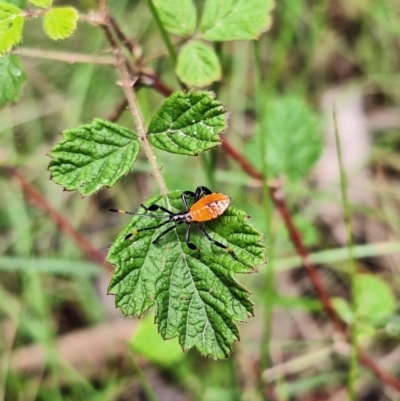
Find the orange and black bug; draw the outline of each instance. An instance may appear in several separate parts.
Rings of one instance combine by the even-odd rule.
[[[110,209],[110,211],[150,218],[167,218],[168,220],[155,226],[143,228],[135,231],[127,235],[124,239],[130,239],[136,234],[141,231],[156,229],[170,223],[175,223],[169,227],[156,238],[152,242],[153,244],[177,226],[185,223],[189,225],[186,232],[186,242],[189,248],[193,250],[199,250],[197,246],[190,241],[190,235],[192,224],[196,224],[199,228],[201,233],[213,244],[225,250],[231,254],[233,258],[237,260],[236,256],[232,249],[210,237],[202,223],[216,218],[223,214],[228,207],[230,202],[230,197],[221,193],[213,193],[207,188],[203,186],[198,186],[195,192],[189,191],[184,191],[180,197],[185,208],[185,212],[174,213],[162,206],[155,204],[148,206],[141,205],[146,211],[146,213],[160,210],[168,214],[167,215],[141,214],[114,209]],[[188,204],[188,199],[193,199],[193,204],[190,208]]]

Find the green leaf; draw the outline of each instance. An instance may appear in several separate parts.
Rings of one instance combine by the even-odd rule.
[[[289,95],[271,99],[267,104],[263,113],[266,116],[265,131],[261,134],[266,135],[267,149],[266,161],[268,165],[269,169],[270,178],[275,178],[280,175],[285,175],[287,179],[291,182],[297,181],[305,177],[307,173],[318,159],[322,151],[323,145],[319,122],[318,118],[314,112],[301,97]],[[262,160],[260,135],[257,135],[254,139],[249,142],[246,148],[246,154],[255,164],[262,171],[263,164]]]
[[[196,155],[200,153],[213,148],[221,144],[219,136],[227,127],[227,112],[223,105],[214,99],[215,95],[211,92],[197,91],[191,91],[185,92],[179,91],[172,94],[161,106],[152,120],[148,129],[148,139],[152,144],[160,149],[173,153],[189,155]]]
[[[52,5],[53,1],[54,0],[29,0],[30,2],[36,6],[43,8],[48,8]]]
[[[17,56],[12,55],[0,57],[0,107],[4,105],[5,103],[16,100],[20,94],[22,86],[26,82],[26,77],[24,72],[20,61]]]
[[[355,290],[357,309],[357,320],[358,342],[364,342],[370,339],[375,333],[377,328],[385,326],[389,321],[390,317],[395,313],[396,307],[396,301],[392,291],[385,281],[375,276],[368,274],[360,274],[356,277]],[[350,324],[354,321],[354,314],[348,302],[341,298],[333,298],[333,304],[340,317],[346,322]]]
[[[237,261],[227,251],[212,244],[193,227],[190,240],[199,247],[201,253],[189,249],[185,242],[186,225],[173,229],[155,244],[151,242],[166,229],[169,225],[153,230],[141,231],[136,234],[133,241],[125,239],[126,235],[140,229],[152,227],[164,220],[134,216],[112,246],[107,257],[108,261],[116,267],[109,286],[109,293],[116,295],[116,304],[124,314],[141,316],[152,306],[156,306],[156,321],[159,331],[164,339],[177,337],[184,352],[195,346],[201,354],[218,358],[227,357],[231,350],[231,344],[240,338],[235,322],[244,321],[253,314],[253,305],[248,298],[249,293],[234,280],[234,273],[253,273],[256,268],[265,262],[265,247],[261,242],[263,237],[254,227],[247,223],[249,216],[243,211],[231,206],[220,217],[205,224],[206,230],[212,238],[229,246],[236,253]],[[147,206],[156,203],[174,212],[182,211],[181,192],[175,191],[168,194],[168,198],[157,196],[146,202]],[[144,213],[143,209],[138,213]]]
[[[7,3],[0,3],[0,55],[1,55],[11,50],[12,46],[20,42],[22,37],[22,30],[24,22],[24,18],[21,14],[22,12],[19,8]]]
[[[386,282],[376,276],[368,274],[359,274],[356,280],[356,288],[358,311],[357,309],[358,318],[375,325],[379,325],[385,322],[391,314],[395,312],[396,306],[395,298],[392,291]]]
[[[118,125],[99,119],[94,119],[91,123],[63,132],[64,140],[55,146],[49,154],[53,159],[48,166],[54,182],[64,186],[66,190],[79,190],[83,196],[92,194],[104,188],[112,186],[132,168],[140,149],[140,142],[134,133]]]
[[[5,3],[7,3],[15,6],[21,9],[25,8],[26,0],[0,0],[0,2]]]
[[[205,4],[201,22],[201,29],[202,37],[208,40],[217,41],[240,40],[248,40],[257,39],[262,32],[268,30],[272,21],[270,13],[274,4],[273,0],[227,0],[221,1],[211,0],[207,0]]]
[[[192,0],[155,0],[154,5],[157,10],[162,23],[163,23],[165,29],[170,32],[180,36],[190,36],[194,32],[196,25],[196,9]]]
[[[44,30],[49,37],[54,40],[58,40],[67,38],[73,34],[76,29],[78,18],[78,14],[76,10],[72,7],[60,7],[58,8],[53,8],[45,15],[43,23]]]
[[[199,41],[190,41],[182,48],[178,56],[176,72],[180,80],[189,86],[202,87],[207,86],[221,78],[221,67],[217,56],[213,49]]]
[[[334,308],[342,320],[348,324],[351,324],[354,320],[354,315],[352,310],[349,304],[345,299],[337,297],[333,297],[332,301]]]
[[[166,342],[161,338],[157,332],[156,328],[153,324],[152,318],[148,315],[141,320],[139,327],[135,333],[130,343],[132,350],[144,356],[151,361],[164,367],[171,367],[183,359],[184,355],[182,352],[177,339],[173,339]]]

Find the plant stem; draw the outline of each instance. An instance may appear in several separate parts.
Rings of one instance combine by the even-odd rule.
[[[145,153],[153,172],[154,177],[156,180],[161,194],[165,196],[167,195],[167,189],[159,168],[156,161],[156,158],[147,138],[146,131],[136,96],[132,88],[132,83],[126,65],[125,60],[118,45],[115,40],[107,25],[102,25],[103,28],[110,43],[117,62],[117,66],[121,80],[123,89],[127,100],[129,109],[133,117],[136,127],[138,135],[142,143]]]
[[[356,283],[357,273],[353,250],[352,225],[350,213],[350,207],[347,194],[347,180],[344,168],[342,155],[340,138],[338,130],[336,114],[334,109],[333,113],[335,140],[340,173],[340,183],[343,208],[347,234],[347,246],[349,254],[350,266],[351,295],[352,303],[353,321],[350,326],[351,333],[350,334],[351,351],[350,358],[350,367],[347,387],[348,393],[348,401],[356,401],[355,388],[355,382],[357,378],[358,364],[357,334],[357,304]]]
[[[147,2],[149,10],[153,17],[157,25],[163,40],[168,52],[170,58],[172,62],[174,67],[175,67],[177,59],[177,55],[168,35],[160,19],[157,11],[152,1],[153,0],[147,0]]]

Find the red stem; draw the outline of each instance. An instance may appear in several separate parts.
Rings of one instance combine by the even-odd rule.
[[[105,258],[102,252],[95,248],[92,243],[76,230],[62,214],[52,207],[49,203],[16,168],[6,168],[6,170],[18,183],[23,190],[30,202],[33,204],[51,218],[64,234],[73,239],[76,244],[88,258],[90,260],[112,271],[112,266],[105,264]]]

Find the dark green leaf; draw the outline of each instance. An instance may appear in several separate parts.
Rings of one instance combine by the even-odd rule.
[[[196,25],[196,9],[192,0],[155,0],[154,4],[157,9],[160,18],[166,30],[180,36],[190,36],[194,32]]]
[[[79,190],[83,196],[92,194],[104,188],[112,186],[132,168],[140,149],[140,142],[134,133],[118,125],[99,119],[94,119],[91,123],[63,132],[64,140],[58,144],[51,150],[50,155],[53,159],[49,165],[49,169],[55,182],[63,186],[68,190]]]
[[[208,40],[217,41],[240,40],[248,40],[257,39],[262,32],[267,30],[271,24],[271,17],[270,13],[274,4],[273,0],[227,0],[221,1],[211,0],[207,0],[205,4],[201,24],[202,37]]]
[[[173,94],[167,99],[163,103],[152,120],[148,129],[148,136],[149,140],[152,144],[160,149],[173,153],[189,155],[196,155],[201,152],[208,150],[220,145],[220,141],[219,134],[223,132],[227,126],[227,112],[223,105],[214,99],[214,94],[210,92],[196,91],[185,92],[179,91]]]
[[[0,58],[0,107],[4,105],[7,102],[16,100],[20,94],[22,86],[26,82],[26,77],[19,59],[13,55],[8,55]]]
[[[22,16],[22,12],[19,8],[7,3],[0,3],[0,55],[5,53],[11,50],[12,46],[20,42],[22,37],[22,30],[25,18]]]
[[[199,41],[190,41],[182,48],[178,56],[176,72],[180,80],[189,86],[200,87],[207,86],[221,78],[221,67],[217,56],[212,48]]]
[[[271,179],[281,175],[286,176],[289,181],[293,182],[303,178],[318,159],[321,153],[323,144],[319,121],[315,113],[302,98],[290,95],[271,99],[267,105],[263,114],[266,118],[265,131],[261,134],[266,136],[266,148],[268,149],[266,160],[269,167],[269,172]],[[256,165],[261,171],[263,165],[262,160],[260,135],[258,135],[246,146],[246,152],[248,156]]]
[[[134,216],[110,249],[107,260],[116,267],[109,288],[109,292],[116,295],[116,305],[121,308],[124,314],[142,316],[151,306],[156,305],[156,322],[163,339],[170,339],[177,336],[184,351],[193,347],[197,348],[201,354],[219,358],[227,357],[231,349],[231,344],[240,338],[235,322],[244,321],[253,314],[253,306],[248,298],[249,293],[233,279],[234,273],[250,273],[265,262],[265,250],[260,233],[247,222],[249,216],[245,212],[230,206],[223,215],[205,224],[206,230],[212,238],[228,245],[236,254],[238,262],[227,251],[212,244],[193,227],[190,240],[199,247],[201,254],[188,248],[185,242],[186,224],[174,229],[156,243],[151,243],[169,224],[156,230],[143,231],[136,234],[133,241],[125,240],[125,236],[133,231],[153,226],[164,220]],[[181,192],[176,191],[169,194],[168,198],[157,196],[146,202],[147,206],[156,203],[175,212],[182,211]]]

